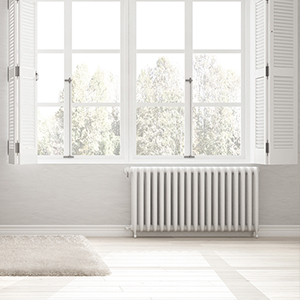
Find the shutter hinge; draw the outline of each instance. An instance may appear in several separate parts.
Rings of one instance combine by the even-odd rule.
[[[268,156],[269,152],[269,143],[267,140],[266,145],[266,153]]]
[[[9,83],[9,67],[7,67],[7,80]]]
[[[7,142],[7,155],[9,155],[9,139]]]
[[[267,63],[266,70],[266,76],[268,79],[269,75],[269,65]]]
[[[18,154],[20,153],[20,143],[18,142],[16,143],[15,144],[15,153]]]
[[[15,76],[18,77],[20,76],[20,66],[16,66],[15,69]]]

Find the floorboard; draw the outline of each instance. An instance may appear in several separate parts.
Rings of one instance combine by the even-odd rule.
[[[91,244],[101,256],[111,270],[112,274],[105,277],[0,277],[0,300],[93,300],[136,300],[197,300],[201,299],[208,300],[220,299],[241,300],[293,300],[300,299],[300,242],[299,238],[154,238],[94,238],[88,238]]]

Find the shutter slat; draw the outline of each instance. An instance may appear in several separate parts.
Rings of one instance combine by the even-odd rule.
[[[270,128],[269,132],[270,148],[270,156],[269,160],[270,164],[290,164],[297,163],[298,152],[297,117],[297,54],[298,56],[297,47],[297,0],[274,0],[270,2],[270,83],[269,112]]]
[[[20,152],[20,163],[23,164],[35,163],[37,160],[37,143],[36,136],[37,116],[36,93],[36,81],[35,77],[36,67],[36,0],[22,0],[20,3],[20,25],[21,30],[20,35],[20,83],[20,143],[21,147]]]
[[[17,164],[17,156],[15,152],[15,145],[17,141],[17,85],[17,81],[15,75],[15,67],[17,64],[17,55],[16,51],[17,37],[17,29],[18,29],[16,17],[17,4],[16,4],[15,0],[9,0],[9,13],[8,49],[9,54],[8,61],[8,117],[8,152],[9,157],[8,159],[10,164]]]
[[[254,92],[254,124],[255,128],[254,133],[254,158],[255,162],[260,163],[265,163],[266,161],[265,147],[266,139],[266,104],[267,90],[266,73],[265,73],[267,62],[267,53],[266,49],[267,41],[267,24],[266,20],[267,14],[266,0],[256,0],[254,4],[254,16],[255,20],[254,23],[255,28],[254,32],[255,36],[254,38],[255,44],[255,56],[254,54],[255,62],[255,69]]]

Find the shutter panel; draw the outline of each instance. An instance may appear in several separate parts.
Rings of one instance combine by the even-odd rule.
[[[255,20],[254,25],[255,23],[255,40],[254,38],[255,44],[255,64],[255,83],[254,100],[255,111],[254,109],[255,117],[255,138],[254,143],[255,147],[254,158],[255,162],[263,164],[266,163],[266,146],[267,134],[266,130],[267,112],[267,79],[266,75],[267,57],[267,4],[266,0],[256,0],[254,10]]]
[[[298,156],[298,137],[297,133],[298,123],[297,114],[298,110],[297,95],[297,57],[298,53],[297,46],[297,29],[298,25],[297,20],[297,0],[272,0],[270,3],[270,69],[269,90],[270,96],[269,101],[270,105],[269,116],[269,137],[270,145],[269,164],[297,164]]]
[[[19,133],[20,149],[19,160],[20,164],[37,163],[37,116],[36,93],[36,75],[35,77],[36,69],[36,0],[21,0],[19,6],[19,14],[20,30],[19,41],[20,47],[19,52],[20,65],[19,88],[19,107],[20,111],[19,116]]]
[[[17,40],[17,18],[16,20],[17,12],[17,6],[15,0],[9,0],[8,27],[9,32],[8,35],[8,98],[8,146],[9,164],[16,164],[17,162],[16,148],[17,136],[17,105],[17,80],[15,74],[15,68],[17,64],[17,54],[16,50]]]

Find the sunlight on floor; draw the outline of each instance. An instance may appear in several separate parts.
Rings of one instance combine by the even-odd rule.
[[[260,238],[256,240],[251,238],[229,238],[225,239],[193,238],[89,238],[92,245],[99,253],[113,273],[109,276],[103,277],[0,277],[0,299],[62,300],[115,299],[163,300],[226,299],[250,300],[257,299],[292,300],[300,299],[299,288],[299,238]]]

